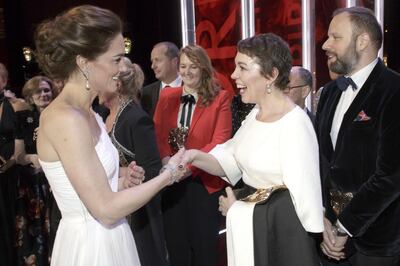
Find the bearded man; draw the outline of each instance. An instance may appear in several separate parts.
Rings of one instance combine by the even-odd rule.
[[[325,210],[325,228],[321,250],[331,260],[325,260],[322,265],[400,265],[400,118],[400,75],[386,67],[377,56],[382,43],[382,30],[373,13],[368,9],[360,7],[353,7],[335,10],[328,32],[328,38],[322,47],[327,53],[329,70],[336,73],[342,77],[325,85],[319,101],[316,117],[316,129],[320,147],[320,164]],[[339,262],[331,264],[332,259]]]

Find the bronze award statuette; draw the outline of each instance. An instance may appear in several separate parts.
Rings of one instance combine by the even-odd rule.
[[[331,201],[331,205],[336,216],[338,217],[342,211],[352,199],[353,198],[353,194],[350,192],[344,192],[337,190],[332,190],[330,191]]]
[[[175,153],[180,150],[179,149],[183,148],[189,131],[190,130],[186,127],[178,127],[170,130],[168,138],[168,142],[170,145],[174,153]]]

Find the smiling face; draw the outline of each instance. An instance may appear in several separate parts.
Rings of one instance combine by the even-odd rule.
[[[121,33],[111,41],[110,46],[107,51],[103,54],[99,56],[94,60],[88,62],[88,77],[91,88],[99,92],[112,92],[117,91],[118,79],[114,79],[116,78],[123,67],[122,60],[124,53],[124,41]]]
[[[345,75],[346,74],[350,75],[354,73],[360,60],[360,55],[356,47],[356,37],[353,33],[353,27],[349,17],[348,13],[344,12],[337,15],[333,18],[330,24],[328,32],[328,38],[323,45],[322,49],[326,51],[326,55],[328,56],[328,66],[331,71],[341,75]]]
[[[260,66],[250,57],[245,54],[238,52],[235,58],[235,69],[231,76],[231,77],[235,82],[244,103],[257,103],[265,94],[267,84],[272,84],[269,80],[261,74],[260,70]]]
[[[39,86],[39,88],[34,91],[31,96],[32,101],[35,106],[40,110],[41,110],[48,106],[52,100],[53,96],[51,87],[49,83],[45,81],[40,81]]]
[[[201,84],[201,80],[202,72],[198,65],[193,62],[183,53],[180,57],[179,70],[185,88],[191,90],[197,90],[198,88]]]

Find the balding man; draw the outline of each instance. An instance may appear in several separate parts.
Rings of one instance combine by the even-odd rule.
[[[154,113],[159,96],[161,90],[167,87],[180,87],[182,84],[182,80],[178,73],[178,59],[179,49],[174,43],[170,42],[160,42],[155,45],[152,50],[151,55],[151,66],[158,81],[155,82],[143,87],[142,91],[141,100],[141,104],[144,110],[152,117]]]
[[[300,66],[293,66],[291,70],[289,78],[290,82],[287,88],[284,92],[290,97],[292,101],[304,110],[310,118],[314,124],[315,117],[309,109],[305,105],[305,101],[311,90],[313,85],[313,79],[312,75],[310,71]]]

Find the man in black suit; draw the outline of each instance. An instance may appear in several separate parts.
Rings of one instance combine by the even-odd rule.
[[[314,125],[315,118],[314,114],[305,106],[305,101],[311,90],[313,85],[313,79],[312,75],[310,71],[300,66],[293,66],[290,73],[289,78],[290,81],[287,88],[284,92],[290,97],[292,101],[305,111],[311,120]]]
[[[173,43],[169,42],[160,42],[155,45],[152,50],[151,55],[151,66],[158,81],[155,82],[143,87],[141,97],[141,104],[144,110],[152,117],[153,117],[157,102],[159,97],[160,91],[166,87],[180,87],[182,84],[182,80],[178,73],[178,58],[179,50],[177,46]]]
[[[321,95],[316,116],[316,131],[319,139],[321,172],[325,210],[325,228],[321,249],[323,253],[332,259],[339,261],[339,265],[400,265],[400,118],[400,75],[386,67],[377,56],[382,43],[382,33],[381,28],[372,12],[368,9],[360,7],[353,7],[336,10],[328,30],[328,40],[322,45],[328,57],[328,65],[331,71],[343,76],[325,86]],[[328,261],[323,265],[330,265]]]

